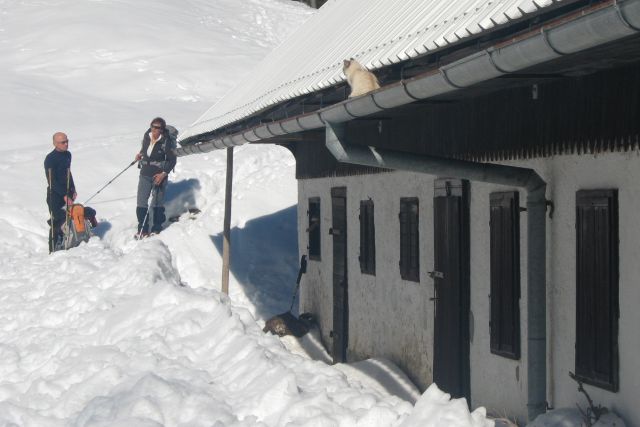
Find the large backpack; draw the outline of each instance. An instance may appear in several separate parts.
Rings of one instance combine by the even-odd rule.
[[[165,144],[165,151],[170,150],[174,151],[177,149],[177,145],[178,131],[175,127],[170,125],[166,125],[165,129],[166,129],[169,136],[168,140]],[[173,170],[175,171],[175,166]]]
[[[166,146],[165,147],[170,149],[174,151],[177,147],[178,130],[173,126],[169,125],[166,125],[165,129],[166,129],[169,135],[169,141],[168,141]]]
[[[85,216],[85,209],[83,205],[79,204],[74,204],[69,207],[66,222],[62,225],[63,239],[62,243],[63,247],[57,249],[67,249],[78,246],[80,243],[88,241],[92,235],[91,230],[91,223]]]

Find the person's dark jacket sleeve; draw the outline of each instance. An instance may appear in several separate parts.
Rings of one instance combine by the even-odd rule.
[[[69,189],[67,194],[69,197],[73,197],[76,192],[75,185],[73,177],[73,175],[70,170],[71,159],[72,155],[69,151]],[[66,187],[66,183],[65,181],[65,185]]]

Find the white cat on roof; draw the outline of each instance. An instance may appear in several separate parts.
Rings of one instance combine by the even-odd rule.
[[[377,77],[365,68],[358,62],[352,58],[351,59],[343,61],[343,71],[351,88],[351,93],[348,98],[356,97],[377,89],[380,87]]]

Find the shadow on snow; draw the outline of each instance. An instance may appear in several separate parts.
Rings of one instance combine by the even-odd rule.
[[[230,232],[231,253],[230,270],[256,309],[257,316],[265,319],[288,310],[291,302],[298,270],[297,219],[297,209],[294,205],[278,212],[248,221],[243,228],[233,227]],[[218,251],[222,255],[223,235],[221,233],[210,237]],[[297,305],[294,304],[293,314],[297,313]]]
[[[192,208],[196,208],[196,194],[201,188],[199,179],[191,178],[175,182],[168,182],[165,194],[165,208],[167,218],[178,216]]]

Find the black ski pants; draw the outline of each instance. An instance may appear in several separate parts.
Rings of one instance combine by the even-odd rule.
[[[66,218],[65,203],[64,198],[54,193],[47,195],[47,199],[46,199],[50,215],[50,219],[46,222],[50,225],[49,232],[49,253],[55,252],[56,247],[56,242],[61,242],[63,237],[61,226],[64,224]]]

